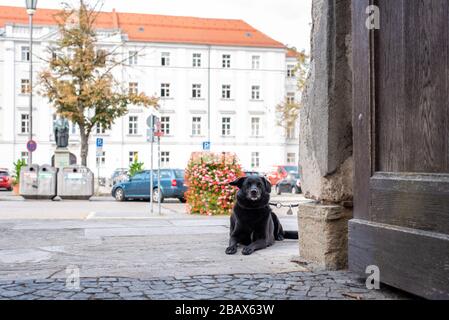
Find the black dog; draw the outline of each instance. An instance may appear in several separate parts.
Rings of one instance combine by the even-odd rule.
[[[245,245],[242,252],[245,256],[251,254],[256,250],[263,249],[274,244],[275,240],[281,241],[285,238],[292,239],[298,239],[298,233],[291,231],[284,231],[277,216],[272,211],[268,204],[270,199],[271,185],[266,178],[257,176],[241,177],[229,184],[238,187],[237,200],[230,219],[230,236],[229,247],[225,250],[226,254],[235,254],[239,243]]]

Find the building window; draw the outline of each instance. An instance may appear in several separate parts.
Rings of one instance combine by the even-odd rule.
[[[287,132],[287,138],[289,139],[293,139],[297,138],[295,136],[295,125],[293,124],[289,124],[291,125],[288,125],[286,130]]]
[[[286,100],[287,104],[294,104],[295,102],[295,93],[293,92],[288,92],[287,95]]]
[[[296,164],[296,154],[294,153],[287,153],[287,164]]]
[[[167,167],[169,166],[170,158],[170,152],[166,151],[162,151],[161,154],[161,167]]]
[[[252,69],[259,69],[260,67],[260,56],[252,56]]]
[[[106,129],[99,123],[97,123],[96,126],[96,133],[97,135],[104,134],[106,133]]]
[[[260,164],[259,152],[252,152],[251,155],[251,168],[259,168]]]
[[[21,114],[20,132],[23,134],[29,133],[30,126],[29,115],[30,114]]]
[[[227,54],[223,54],[222,57],[222,67],[225,68],[230,68],[231,66],[231,55]]]
[[[295,77],[295,65],[287,65],[287,77],[291,78],[294,77]]]
[[[192,87],[192,98],[201,98],[201,84],[193,84]]]
[[[129,123],[128,121],[129,127],[129,132],[128,130],[129,135],[137,135],[138,131],[138,116],[129,116]]]
[[[229,117],[223,117],[222,120],[222,136],[230,136],[231,134],[231,118]]]
[[[161,97],[165,98],[170,97],[170,84],[168,83],[162,83],[161,86]]]
[[[30,93],[30,83],[29,79],[22,79],[21,82],[21,92],[22,94],[26,94]]]
[[[162,116],[161,119],[161,130],[164,134],[165,135],[170,135],[170,117],[168,116]]]
[[[24,61],[30,61],[30,53],[29,46],[24,46],[22,47],[21,48],[21,60]]]
[[[199,53],[193,53],[193,61],[192,66],[195,67],[201,67],[201,54]]]
[[[193,117],[192,120],[192,136],[200,136],[201,134],[201,117]]]
[[[256,137],[258,137],[260,134],[260,118],[258,117],[252,117],[251,120],[251,136]]]
[[[29,154],[27,151],[23,151],[23,153],[22,151],[20,157],[23,162],[24,160],[26,164],[28,164],[28,160]]]
[[[138,52],[136,51],[129,51],[128,59],[129,65],[137,65],[138,61],[138,55],[137,57]]]
[[[170,53],[166,52],[162,52],[164,53],[161,53],[161,66],[169,66],[170,64]]]
[[[260,86],[252,86],[251,89],[251,99],[254,100],[259,100],[260,98]]]
[[[136,151],[130,151],[129,154],[129,164],[133,163],[134,161],[138,161],[138,152]]]
[[[136,82],[129,82],[129,94],[133,94],[137,95],[138,93],[138,83]]]
[[[230,99],[231,97],[231,86],[229,85],[222,85],[222,98],[225,99]]]
[[[105,151],[101,151],[98,155],[97,153],[96,159],[96,163],[97,167],[104,166],[105,164],[105,159],[106,161],[105,155]]]

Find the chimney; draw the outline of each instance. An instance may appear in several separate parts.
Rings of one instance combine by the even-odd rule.
[[[119,21],[117,12],[116,11],[114,7],[112,11],[113,25],[114,29],[119,29]]]

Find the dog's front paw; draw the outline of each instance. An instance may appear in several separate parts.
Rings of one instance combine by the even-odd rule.
[[[252,247],[248,246],[246,248],[245,246],[242,250],[242,254],[244,255],[248,255],[252,254],[255,250]]]
[[[225,253],[229,255],[234,254],[237,252],[237,246],[232,246],[228,247],[225,251]]]

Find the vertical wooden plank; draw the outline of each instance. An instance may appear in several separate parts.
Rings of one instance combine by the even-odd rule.
[[[404,9],[403,11],[404,0],[396,0],[392,1],[379,1],[381,28],[376,34],[375,52],[376,88],[376,111],[375,115],[376,121],[375,134],[376,138],[376,171],[395,172],[402,170],[404,166],[404,116],[405,74],[404,72],[407,68],[405,64],[404,31]],[[395,32],[389,32],[389,30],[395,30]]]
[[[352,25],[353,37],[352,41],[353,47],[353,128],[354,150],[354,216],[361,219],[368,217],[369,203],[369,181],[371,174],[371,135],[370,125],[371,121],[370,110],[370,54],[369,31],[365,24],[368,17],[366,10],[370,4],[370,0],[359,0],[353,2],[353,12]]]
[[[448,107],[447,72],[448,66],[448,38],[449,18],[447,12],[447,1],[443,0],[424,1],[414,0],[405,3],[406,11],[406,68],[403,72],[406,76],[406,93],[407,99],[404,109],[406,110],[405,145],[406,162],[405,167],[402,171],[411,172],[438,173],[449,173],[447,162],[448,147],[447,114],[444,110]]]

